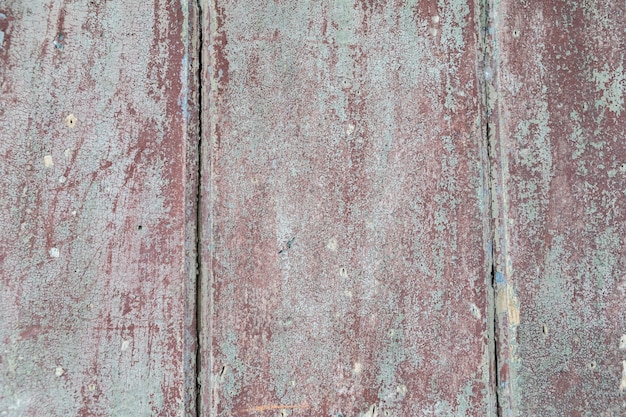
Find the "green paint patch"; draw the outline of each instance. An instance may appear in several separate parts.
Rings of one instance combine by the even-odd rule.
[[[595,101],[596,108],[607,108],[618,117],[624,109],[624,100],[623,96],[626,83],[626,77],[624,73],[623,65],[621,64],[612,71],[607,63],[601,71],[593,70],[593,76],[596,86],[596,91],[602,93],[602,97]]]

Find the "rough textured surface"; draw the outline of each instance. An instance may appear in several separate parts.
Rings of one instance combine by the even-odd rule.
[[[498,94],[494,97],[494,158],[498,241],[497,284],[500,396],[503,416],[626,416],[624,397],[626,389],[626,195],[626,110],[624,106],[626,33],[626,4],[622,1],[588,1],[526,2],[502,1],[493,9]]]
[[[490,416],[499,408],[501,416],[626,416],[626,143],[625,86],[626,4],[604,0],[548,1],[212,0],[208,1],[0,0],[0,405],[0,416],[171,416],[195,414],[195,234],[200,231],[200,406],[204,416]],[[203,39],[202,118],[196,105],[197,43]],[[197,195],[197,125],[202,126],[201,193]],[[202,32],[197,29],[197,5],[203,5]]]
[[[196,90],[190,64],[195,57],[193,10],[186,2],[104,1],[0,0],[0,303],[0,416],[181,416],[194,412],[194,265],[194,240],[196,161],[196,111],[193,104]]]
[[[203,306],[203,407],[205,415],[436,416],[487,416],[496,410],[490,375],[489,334],[493,325],[487,293],[490,283],[489,207],[481,126],[482,98],[475,75],[479,48],[479,11],[474,3],[463,1],[212,1],[208,2],[203,25],[206,55],[203,166]]]

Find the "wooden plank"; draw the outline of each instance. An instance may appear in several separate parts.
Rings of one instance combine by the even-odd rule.
[[[497,259],[500,397],[502,416],[548,415],[553,416],[626,416],[626,303],[626,197],[626,112],[624,106],[626,35],[626,3],[610,1],[572,2],[520,2],[498,1],[493,11],[496,43],[493,55],[496,66],[498,95],[493,97],[494,157],[496,171],[498,251]]]
[[[197,135],[196,89],[192,66],[196,57],[195,2],[5,0],[0,2],[0,279],[0,416],[176,416],[193,414],[195,392],[194,253]]]
[[[494,325],[487,293],[490,286],[489,201],[485,148],[481,128],[482,101],[476,71],[480,47],[480,13],[475,3],[460,0],[391,2],[354,0],[318,1],[210,0],[204,14],[205,53],[202,173],[202,411],[211,416],[256,415],[392,416],[429,415],[488,416],[496,412],[490,369],[490,335]]]

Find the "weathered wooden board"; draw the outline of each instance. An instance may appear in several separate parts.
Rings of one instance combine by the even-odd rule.
[[[498,95],[494,97],[494,166],[496,170],[498,251],[497,259],[500,399],[503,416],[624,416],[626,383],[626,114],[624,105],[626,34],[626,2],[605,0],[589,1],[520,2],[509,0],[497,2],[493,12],[496,43],[493,56],[496,65]]]
[[[106,1],[0,0],[0,416],[179,416],[193,413],[195,385],[194,279],[197,112],[194,104],[196,88],[192,68],[195,58],[195,2]]]
[[[205,55],[203,132],[202,257],[203,299],[202,406],[206,416],[256,415],[379,416],[488,416],[496,412],[490,368],[490,332],[494,326],[487,295],[490,284],[489,207],[486,154],[481,128],[482,98],[476,72],[480,49],[480,14],[475,3],[463,1],[334,1],[210,0],[204,14]]]
[[[201,409],[208,416],[255,415],[403,416],[408,415],[484,416],[496,414],[492,310],[496,311],[498,402],[501,415],[617,416],[626,414],[626,281],[626,203],[625,84],[626,4],[618,2],[511,2],[330,0],[326,1],[211,1],[206,3],[203,19],[204,50],[201,184]],[[196,46],[196,2],[36,1],[0,1],[0,352],[0,416],[79,415],[193,415],[195,411],[195,249],[197,169]],[[482,13],[489,11],[487,66],[482,70]],[[491,302],[492,229],[495,236],[495,304]],[[492,178],[488,179],[484,128],[490,133]],[[488,83],[488,130],[479,78]]]

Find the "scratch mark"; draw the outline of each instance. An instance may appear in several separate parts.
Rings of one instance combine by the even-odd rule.
[[[245,409],[241,412],[248,413],[253,413],[257,412],[257,413],[276,410],[283,409],[307,409],[311,406],[307,403],[299,403],[301,404],[287,405],[263,405]]]

